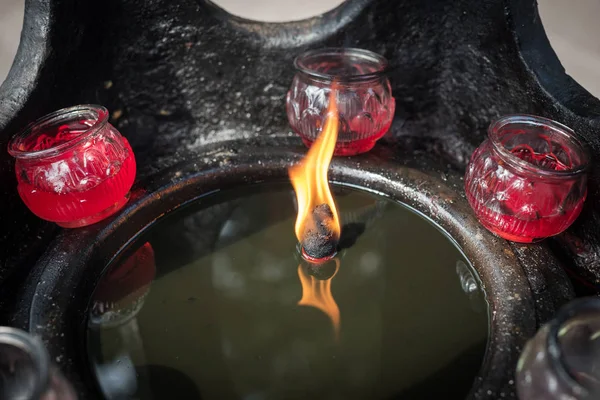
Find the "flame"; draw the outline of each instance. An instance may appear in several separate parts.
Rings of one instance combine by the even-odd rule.
[[[334,329],[334,336],[337,342],[339,340],[340,324],[340,311],[331,291],[331,281],[336,274],[339,268],[339,260],[335,258],[336,269],[333,275],[328,280],[320,280],[307,274],[300,264],[298,268],[298,273],[302,288],[302,298],[297,304],[301,306],[310,306],[318,309],[328,316]]]
[[[315,223],[312,212],[315,207],[322,204],[328,204],[333,214],[333,219],[331,229],[338,239],[341,231],[338,213],[328,183],[328,168],[334,152],[338,134],[339,120],[336,101],[336,85],[334,84],[330,93],[326,120],[322,131],[310,148],[304,159],[298,164],[289,169],[289,175],[296,194],[298,206],[298,213],[295,225],[295,233],[300,243],[307,229],[314,229]]]

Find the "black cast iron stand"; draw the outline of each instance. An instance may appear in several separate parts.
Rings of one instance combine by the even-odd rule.
[[[572,126],[590,146],[595,160],[600,152],[600,102],[567,76],[546,38],[534,0],[403,0],[350,0],[320,17],[286,24],[258,23],[233,17],[205,0],[110,0],[100,3],[75,0],[27,0],[21,45],[9,76],[0,88],[0,281],[4,316],[14,315],[15,298],[35,290],[37,271],[27,278],[33,266],[60,230],[30,214],[17,196],[13,162],[5,151],[9,137],[31,120],[62,107],[83,103],[100,103],[112,110],[112,123],[130,140],[138,160],[138,188],[184,164],[199,160],[206,164],[214,151],[234,151],[240,142],[259,148],[300,144],[290,132],[284,110],[285,94],[293,76],[292,59],[305,49],[328,46],[364,47],[386,56],[395,68],[390,75],[397,109],[391,131],[370,157],[401,164],[415,161],[421,169],[459,177],[473,149],[484,139],[488,122],[502,114],[519,112],[546,116]],[[547,320],[572,293],[557,260],[592,284],[600,284],[600,168],[595,163],[591,172],[588,201],[580,219],[566,234],[538,246],[509,245],[511,256],[527,277],[537,323]],[[9,323],[29,324],[21,308]],[[255,160],[265,156],[257,150]]]

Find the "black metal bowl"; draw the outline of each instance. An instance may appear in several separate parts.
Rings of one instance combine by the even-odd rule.
[[[83,342],[89,296],[107,263],[129,240],[166,213],[214,189],[285,178],[285,168],[306,151],[290,136],[284,110],[285,94],[293,76],[292,58],[309,48],[348,46],[367,48],[385,56],[395,68],[390,75],[397,110],[389,135],[367,156],[333,161],[332,178],[401,200],[431,217],[459,243],[481,276],[492,311],[492,334],[483,369],[475,382],[473,398],[515,397],[511,381],[516,360],[523,342],[574,293],[554,254],[561,255],[566,264],[592,283],[599,283],[600,164],[591,169],[589,200],[578,222],[554,243],[559,244],[552,254],[544,244],[520,246],[497,239],[480,227],[463,198],[460,176],[473,149],[483,140],[488,122],[502,114],[524,112],[546,116],[572,126],[591,147],[594,159],[599,153],[600,102],[569,78],[548,43],[534,1],[504,0],[421,1],[351,0],[323,16],[289,24],[268,24],[234,18],[203,0],[109,0],[99,10],[96,3],[73,0],[27,0],[21,47],[7,79],[0,88],[0,147],[4,148],[11,136],[32,120],[61,107],[90,102],[101,103],[111,110],[114,124],[131,142],[140,165],[136,190],[129,205],[110,220],[81,230],[61,231],[31,215],[18,199],[12,158],[0,151],[0,311],[5,323],[21,326],[41,335],[84,399],[100,396],[85,360]]]
[[[242,142],[233,142],[206,158],[188,160],[138,184],[130,202],[119,214],[104,222],[81,229],[62,231],[34,268],[20,296],[13,322],[42,337],[68,378],[72,380],[83,398],[98,397],[99,393],[87,361],[85,342],[89,302],[92,292],[107,266],[117,253],[135,237],[150,227],[165,214],[214,191],[260,182],[287,180],[287,168],[304,155],[304,149],[281,142],[279,146],[272,147],[248,145]],[[449,233],[470,260],[480,276],[491,311],[491,335],[482,368],[474,383],[470,399],[498,398],[503,393],[508,397],[514,396],[513,375],[517,360],[524,343],[536,331],[536,321],[544,318],[571,295],[568,281],[552,256],[541,246],[514,247],[486,231],[477,221],[462,193],[462,183],[459,176],[451,173],[443,175],[433,169],[415,168],[416,164],[428,164],[425,155],[404,164],[386,161],[385,148],[379,148],[369,155],[353,158],[334,159],[330,176],[333,181],[362,188],[404,203],[429,217]],[[533,257],[540,263],[539,276],[527,275],[522,261]],[[532,290],[531,278],[536,282]]]

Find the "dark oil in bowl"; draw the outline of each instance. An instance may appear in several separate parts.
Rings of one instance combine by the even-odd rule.
[[[151,246],[156,273],[151,284],[140,287],[127,277],[108,289],[114,292],[108,297],[97,289],[92,302],[103,303],[102,313],[89,318],[88,349],[91,364],[106,398],[176,399],[401,399],[466,398],[481,366],[488,338],[488,306],[468,261],[450,238],[430,221],[401,204],[364,191],[337,186],[334,191],[343,228],[342,250],[337,254],[337,264],[319,279],[314,277],[298,255],[294,226],[296,213],[294,194],[289,184],[262,184],[210,195],[168,215],[134,242],[107,270],[117,272],[134,254]],[[297,304],[309,291],[313,304]],[[337,306],[340,327],[334,325]]]

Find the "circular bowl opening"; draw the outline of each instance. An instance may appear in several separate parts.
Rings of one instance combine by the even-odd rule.
[[[296,211],[293,205],[293,196],[286,171],[305,154],[298,148],[281,146],[265,152],[264,148],[241,144],[235,153],[220,153],[204,160],[182,163],[149,179],[132,194],[132,200],[118,215],[102,223],[79,230],[65,230],[35,267],[36,284],[29,285],[21,297],[21,308],[15,320],[20,321],[34,333],[41,335],[53,356],[61,356],[60,367],[84,396],[99,396],[98,376],[105,372],[114,377],[114,364],[95,370],[89,367],[94,364],[91,355],[110,358],[110,354],[89,351],[91,329],[99,329],[97,322],[108,321],[90,317],[94,291],[107,272],[121,264],[143,244],[150,243],[153,248],[156,265],[156,276],[146,294],[142,280],[132,279],[133,296],[117,303],[131,318],[116,315],[111,321],[122,326],[130,344],[136,342],[137,325],[149,307],[155,285],[168,277],[175,277],[199,258],[207,257],[214,260],[217,250],[201,238],[208,237],[226,244],[228,238],[235,238],[236,223],[216,224],[219,228],[213,230],[214,220],[229,221],[232,216],[227,208],[218,211],[214,208],[192,223],[184,223],[186,211],[195,214],[206,209],[238,199],[243,205],[252,193],[245,195],[241,192],[251,184],[260,189],[277,182],[285,182],[287,195],[274,206],[272,198],[268,203],[261,197],[258,208],[269,204],[267,218],[249,226],[260,227],[259,231],[241,236],[245,240],[229,243],[226,248],[258,238],[256,249],[244,268],[258,268],[262,264],[254,262],[266,244],[289,240],[287,246],[267,246],[267,250],[278,249],[265,258],[270,262],[276,261],[281,268],[249,276],[264,280],[268,292],[277,286],[278,273],[286,272],[289,280],[282,291],[281,297],[263,296],[254,290],[255,297],[265,299],[264,303],[275,308],[283,304],[290,308],[286,321],[275,321],[272,325],[284,324],[293,334],[304,335],[329,344],[328,349],[340,348],[334,338],[335,328],[328,314],[315,307],[298,305],[303,296],[299,270],[303,258],[297,250],[293,224]],[[484,350],[476,346],[472,356],[478,360],[471,365],[483,363],[479,372],[469,378],[470,391],[466,398],[493,398],[501,393],[509,395],[515,391],[509,380],[514,377],[510,372],[515,366],[512,362],[525,337],[535,333],[536,303],[519,260],[506,242],[483,230],[470,210],[469,204],[458,191],[459,176],[445,174],[446,180],[440,180],[438,172],[425,172],[407,166],[383,162],[381,156],[369,155],[360,158],[337,158],[332,161],[330,176],[336,187],[341,184],[343,189],[358,188],[358,196],[390,202],[395,211],[404,204],[414,208],[403,212],[427,225],[428,217],[444,231],[430,224],[430,235],[441,235],[451,250],[463,249],[468,258],[462,255],[447,266],[452,272],[453,280],[462,292],[464,301],[471,303],[471,287],[485,287],[485,303],[475,300],[474,312],[479,312],[477,304],[484,304],[485,322],[484,333],[493,338]],[[368,226],[353,244],[337,252],[342,262],[338,270],[328,270],[321,274],[311,275],[312,271],[303,270],[311,279],[334,277],[329,282],[332,295],[338,305],[340,316],[340,342],[344,344],[345,330],[354,309],[375,304],[383,297],[400,296],[395,289],[383,290],[385,286],[367,290],[360,285],[366,285],[370,279],[358,280],[352,270],[359,274],[361,262],[370,263],[373,257],[355,253],[367,242],[373,243],[373,248],[399,246],[392,233],[381,240],[368,239],[378,229]],[[167,248],[173,268],[165,268],[163,263],[165,251],[149,239],[167,225],[176,214],[180,225]],[[150,382],[170,374],[178,386],[199,387],[186,374],[168,369],[151,367]],[[416,266],[402,257],[388,257],[383,270],[395,274],[411,271]],[[121,358],[122,382],[134,383],[136,356]],[[279,227],[282,231],[271,235],[264,235],[276,224],[273,219],[281,210],[287,210],[290,229]],[[177,312],[188,319],[199,317],[185,312],[200,306],[198,296],[187,296]],[[234,270],[244,262],[236,259],[230,267],[218,271],[233,283],[234,295],[241,274]],[[448,387],[454,387],[455,382],[440,383],[444,377],[452,377],[461,368],[453,367],[454,372],[441,372],[435,377],[430,376],[422,382],[435,380],[443,395]],[[203,348],[215,357],[222,357],[223,362],[231,362],[228,341],[223,341],[220,348]],[[424,319],[427,325],[427,314],[435,311],[435,307],[428,309],[427,304],[418,304],[413,297],[411,303]],[[428,282],[417,284],[430,293],[440,280],[440,276],[427,276]],[[217,283],[212,277],[201,282],[206,288],[206,296],[213,294]],[[368,387],[369,376],[360,378],[359,369],[355,368],[357,380],[352,387]],[[396,223],[393,228],[397,237],[412,237],[410,229],[400,230],[402,224]],[[306,336],[293,341],[292,354],[305,347]],[[142,348],[140,365],[157,365],[156,359],[147,358]],[[202,318],[212,318],[221,313],[221,309],[210,307]],[[359,282],[360,295],[348,293],[351,282]],[[392,324],[402,324],[402,317],[396,319],[381,332],[397,330]],[[410,305],[384,300],[386,307],[409,307]],[[191,268],[198,273],[213,273],[212,262],[209,268]],[[50,314],[55,330],[44,330]],[[316,376],[315,383],[326,385],[326,377]],[[495,267],[499,258],[503,260],[503,271],[498,271]],[[202,226],[200,233],[188,234],[195,226]],[[379,370],[391,375],[397,380],[397,372]],[[355,367],[350,363],[340,363],[342,373],[346,365]],[[297,325],[301,317],[310,324]],[[277,190],[269,189],[266,195],[275,195]],[[480,290],[475,290],[472,295],[483,296]],[[351,352],[335,356],[349,358]],[[210,378],[204,388],[212,388]],[[231,388],[229,379],[222,387]],[[345,213],[344,205],[340,203],[340,212]],[[516,328],[522,336],[512,335]],[[253,217],[253,212],[244,212],[246,216]],[[433,292],[428,302],[437,298]],[[437,339],[447,345],[442,335]],[[466,384],[456,389],[464,392]],[[246,307],[257,303],[255,298]],[[213,252],[202,255],[207,248]],[[213,369],[205,370],[210,377]],[[121,271],[117,276],[129,276]],[[496,316],[492,319],[488,319],[488,313]],[[168,325],[164,335],[170,334]],[[432,251],[421,251],[426,256]],[[352,230],[361,231],[356,225]],[[301,369],[290,372],[302,373]],[[538,249],[536,255],[544,254]],[[240,324],[246,317],[242,314]],[[443,274],[451,273],[446,268]],[[404,314],[395,312],[397,317]],[[385,217],[376,221],[386,221]],[[319,351],[315,356],[322,357]],[[254,327],[253,321],[247,323]]]
[[[291,184],[263,183],[221,191],[205,197],[165,216],[123,249],[109,266],[92,299],[87,346],[90,361],[105,397],[162,397],[166,388],[178,387],[190,398],[244,398],[269,391],[272,398],[322,398],[324,393],[336,393],[347,399],[410,397],[433,398],[443,395],[452,398],[467,398],[482,364],[488,341],[488,309],[479,279],[462,252],[441,228],[403,204],[369,192],[338,185],[334,186],[342,227],[338,254],[332,261],[318,265],[303,261],[294,232],[296,212]],[[132,384],[114,384],[115,371],[120,371],[122,379]],[[153,270],[157,275],[150,285],[146,284]],[[134,366],[126,375],[124,366]]]

